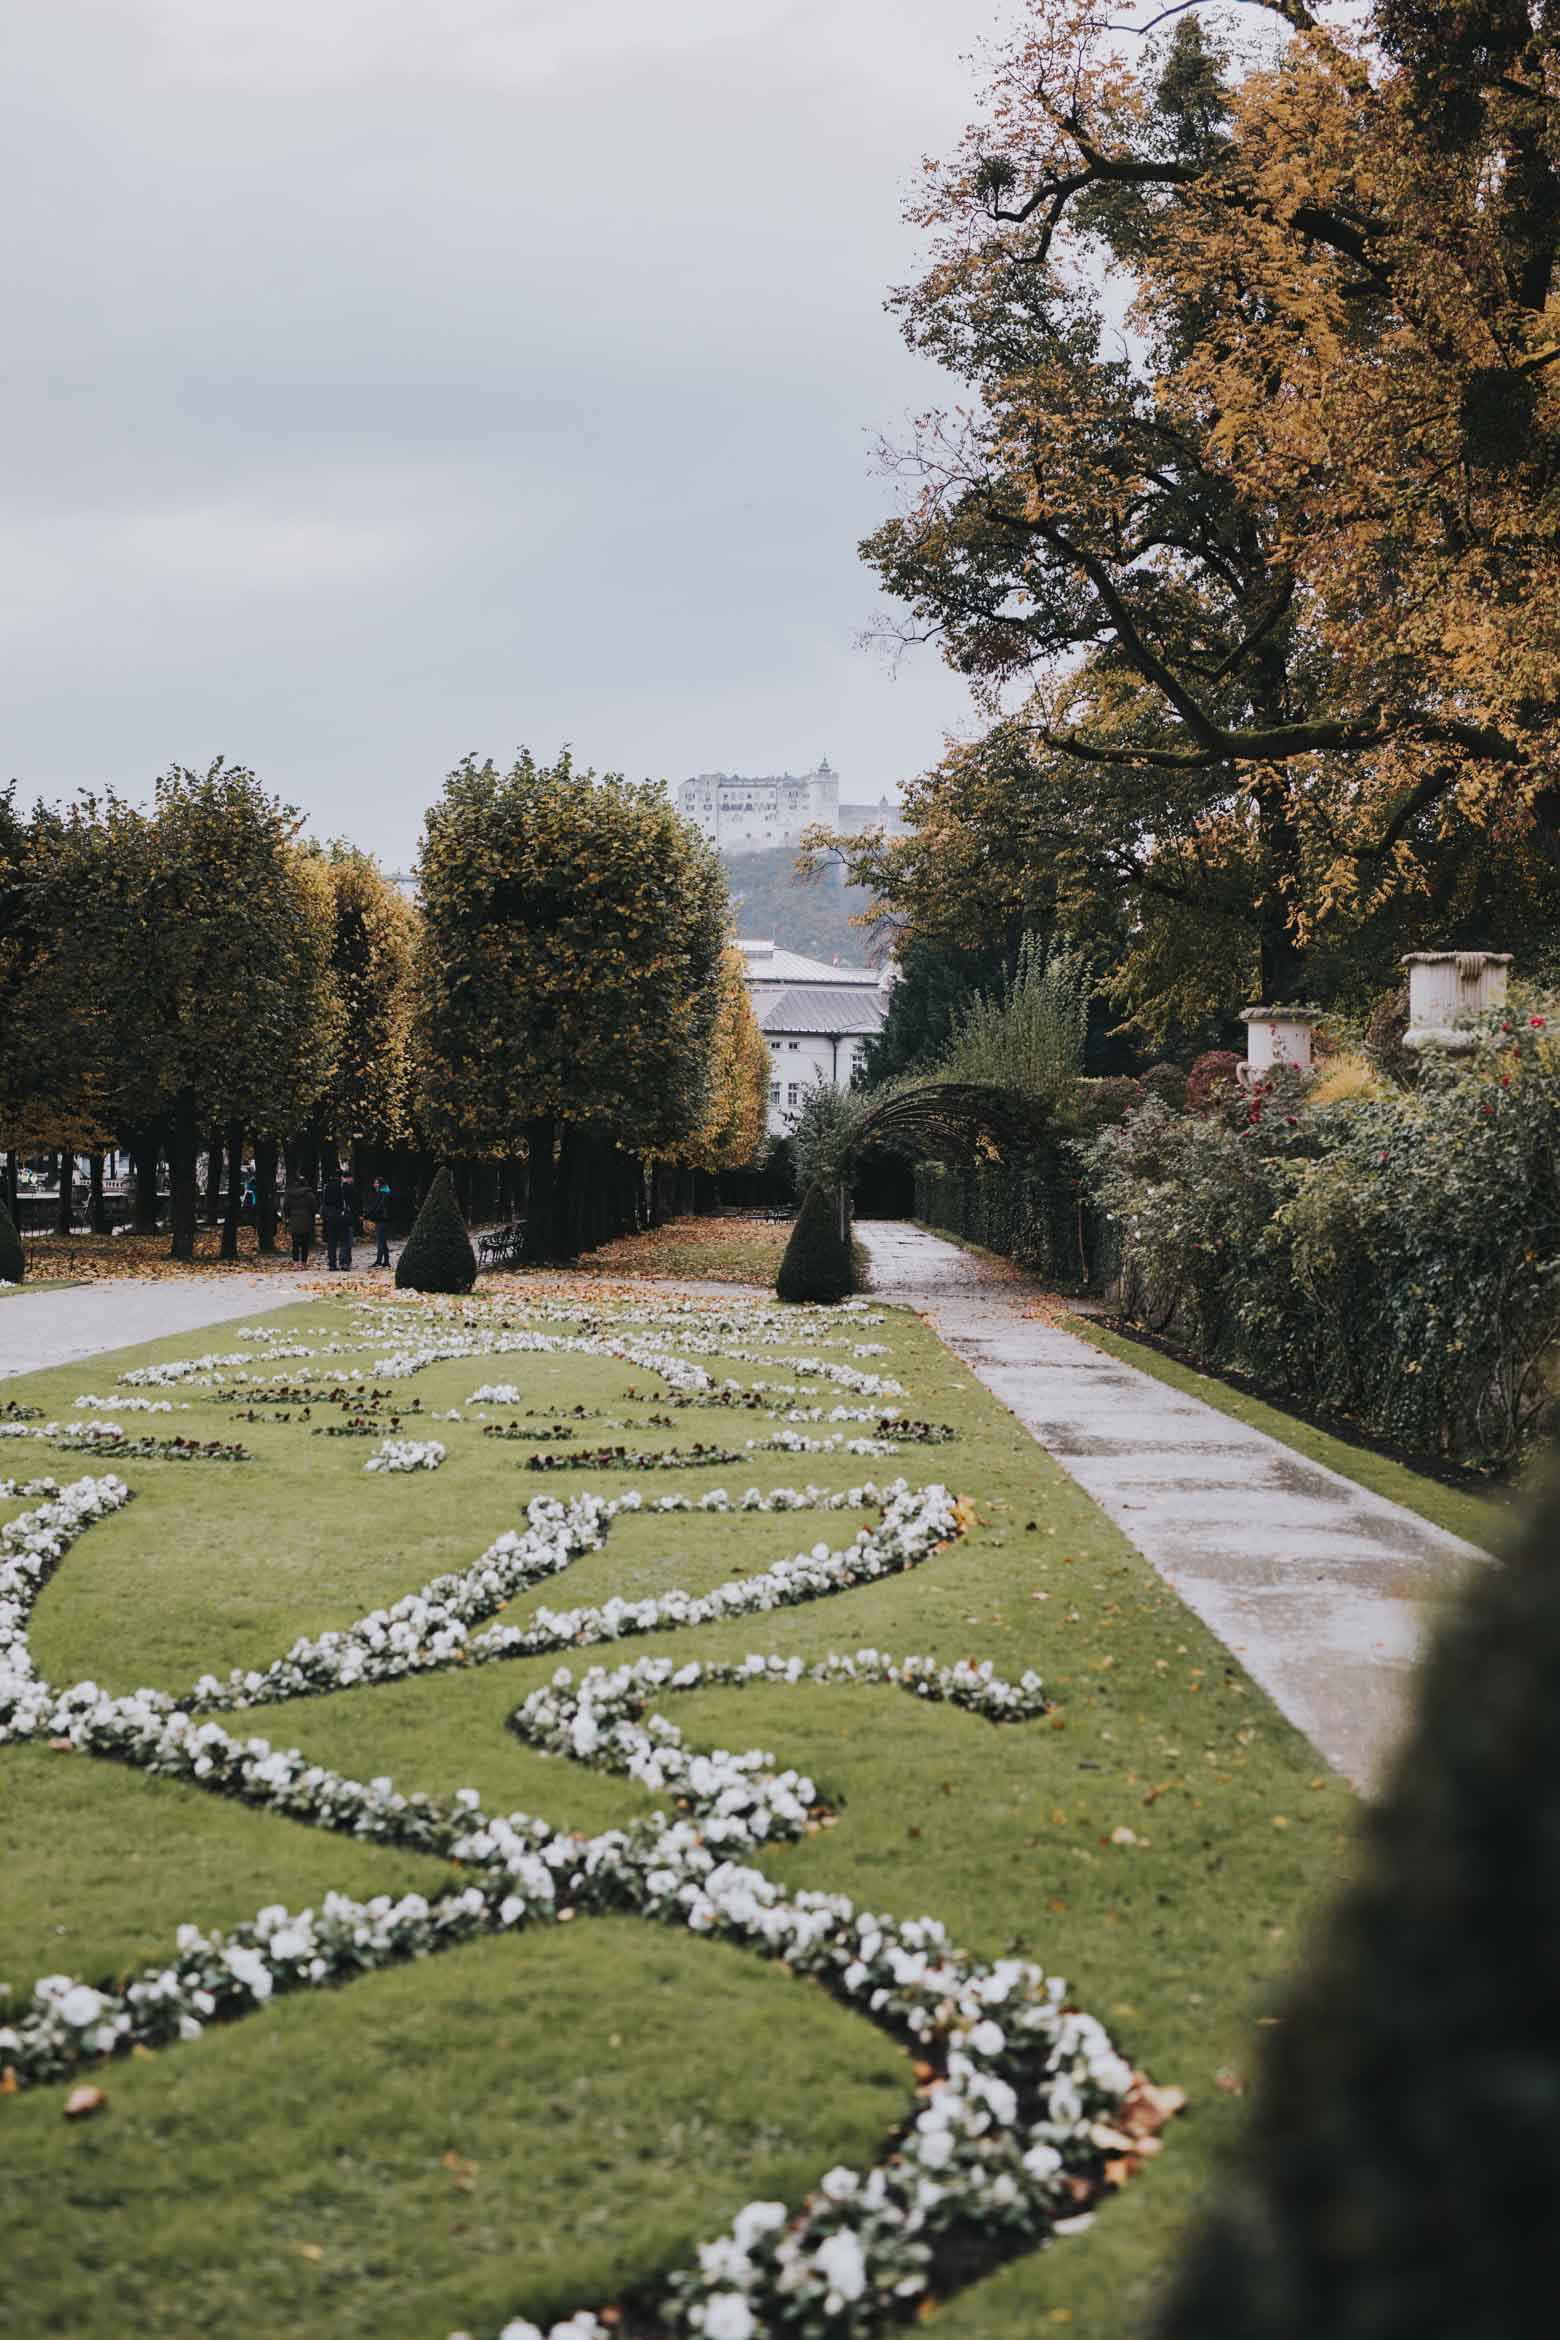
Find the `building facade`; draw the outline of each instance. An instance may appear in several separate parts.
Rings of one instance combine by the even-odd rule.
[[[792,1128],[807,1089],[821,1080],[847,1087],[865,1039],[882,1027],[894,971],[832,965],[781,949],[772,940],[750,939],[736,942],[745,962],[747,989],[770,1052],[769,1134],[782,1137]]]
[[[727,855],[798,845],[805,830],[814,824],[851,833],[878,825],[897,835],[904,826],[898,805],[885,797],[876,805],[841,802],[839,778],[825,756],[811,773],[751,778],[718,772],[699,774],[680,783],[673,792],[674,807]]]

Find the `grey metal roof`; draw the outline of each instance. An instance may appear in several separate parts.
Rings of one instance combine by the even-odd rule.
[[[816,983],[835,986],[859,985],[866,989],[876,989],[880,979],[876,969],[833,965],[776,946],[773,942],[739,938],[734,946],[743,954],[749,987]]]
[[[787,988],[772,1002],[757,1009],[758,1021],[765,1032],[801,1035],[840,1035],[878,1032],[885,1018],[885,1005],[880,995],[874,991],[808,985]]]

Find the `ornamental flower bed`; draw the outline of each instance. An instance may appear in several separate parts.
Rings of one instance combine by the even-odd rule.
[[[990,1663],[858,1650],[720,1661],[651,1654],[577,1670],[579,1648],[796,1607],[939,1561],[966,1533],[972,1513],[945,1485],[886,1484],[533,1497],[523,1519],[471,1561],[343,1628],[300,1640],[267,1665],[202,1676],[179,1697],[145,1687],[117,1697],[90,1680],[54,1687],[35,1671],[27,1636],[37,1593],[80,1535],[131,1499],[123,1480],[0,1482],[34,1506],[0,1530],[0,1741],[40,1742],[128,1765],[341,1835],[457,1861],[461,1877],[438,1894],[326,1895],[311,1909],[272,1904],[227,1929],[179,1923],[161,1960],[128,1976],[46,1974],[0,2010],[0,2068],[6,2088],[47,2085],[92,2072],[136,2047],[174,2050],[224,2022],[261,2015],[274,2000],[501,1934],[602,1915],[634,1918],[746,1951],[811,1980],[914,2051],[923,2078],[909,2108],[874,2160],[830,2169],[800,2204],[753,2200],[669,2277],[612,2309],[585,2307],[551,2328],[553,2340],[749,2340],[783,2329],[825,2340],[868,2340],[1012,2253],[1085,2223],[1108,2178],[1154,2153],[1175,2094],[1154,2091],[1057,1980],[1026,1958],[975,1959],[932,1916],[898,1918],[834,1893],[789,1889],[752,1859],[837,1819],[821,1783],[763,1750],[692,1749],[662,1707],[699,1691],[809,1687],[957,1706],[990,1726],[1021,1729],[1044,1719],[1050,1704],[1036,1672],[1007,1682]],[[522,1814],[490,1812],[471,1788],[442,1799],[347,1775],[230,1719],[297,1698],[547,1652],[564,1662],[515,1706],[509,1728],[538,1753],[633,1780],[674,1807],[589,1837]],[[505,1605],[607,1546],[619,1520],[697,1511],[727,1516],[839,1513],[844,1533],[709,1588],[504,1616]],[[477,1322],[400,1349],[411,1355],[516,1335]],[[794,1433],[740,1450],[844,1452],[851,1440]],[[439,1441],[385,1440],[416,1470]],[[203,1359],[214,1384],[241,1382],[246,1366]],[[543,2328],[511,2316],[503,2340],[528,2340]],[[670,1352],[655,1371],[704,1370]]]

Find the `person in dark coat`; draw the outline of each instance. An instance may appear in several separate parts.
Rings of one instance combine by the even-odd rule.
[[[320,1201],[331,1270],[350,1271],[352,1264],[352,1245],[354,1198],[349,1174],[334,1168],[322,1187]]]
[[[382,1177],[377,1180],[365,1214],[376,1233],[375,1267],[388,1267],[390,1263],[388,1244],[388,1227],[391,1213],[392,1191],[388,1181]]]
[[[300,1174],[288,1182],[283,1199],[283,1214],[291,1239],[293,1264],[302,1267],[307,1267],[314,1233],[317,1202],[315,1191]]]

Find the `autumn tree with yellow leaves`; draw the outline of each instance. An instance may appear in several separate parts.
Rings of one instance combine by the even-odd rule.
[[[709,1100],[704,1118],[690,1136],[666,1155],[667,1166],[691,1174],[694,1206],[714,1206],[715,1180],[721,1171],[748,1168],[764,1153],[771,1065],[769,1048],[748,994],[743,956],[729,944],[720,957],[714,1018],[708,1043],[710,1070]]]
[[[1313,981],[1317,955],[1411,906],[1444,927],[1539,915],[1552,890],[1560,795],[1548,780],[1560,679],[1560,342],[1553,281],[1560,217],[1554,89],[1560,31],[1543,0],[1379,0],[1372,10],[1252,0],[1239,50],[1228,9],[1138,9],[1146,40],[1079,0],[1029,0],[1018,34],[996,55],[980,116],[950,160],[929,164],[913,212],[934,243],[930,269],[896,300],[908,339],[961,377],[973,399],[925,421],[891,461],[909,486],[906,507],[863,548],[908,617],[972,683],[993,728],[925,779],[912,809],[978,873],[983,840],[1002,868],[1037,857],[1075,910],[1106,893],[1128,901],[1137,939],[1122,993],[1148,1021],[1248,995],[1293,996]],[[889,843],[855,855],[853,874],[935,916],[924,851]]]
[[[385,1148],[404,1140],[411,1126],[415,1072],[413,1052],[414,999],[413,974],[419,925],[418,912],[366,851],[338,839],[315,855],[329,899],[331,972],[341,1011],[340,1033],[316,1116],[326,1145],[342,1157],[362,1146]]]

